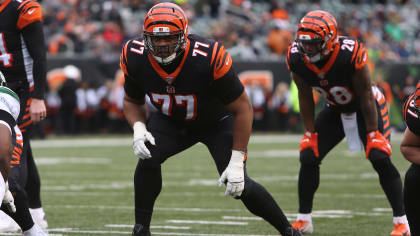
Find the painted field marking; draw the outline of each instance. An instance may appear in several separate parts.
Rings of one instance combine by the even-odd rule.
[[[181,224],[196,224],[213,225],[248,225],[248,222],[244,222],[228,221],[211,221],[193,220],[179,220],[174,219],[170,220],[166,220],[166,222],[170,223]]]
[[[131,230],[130,232],[120,231],[111,231],[89,230],[81,230],[69,228],[59,228],[55,229],[51,229],[47,231],[50,232],[57,232],[68,233],[89,234],[102,234],[109,235],[118,234],[131,235]],[[168,232],[158,232],[152,231],[151,233],[154,235],[164,235],[185,236],[279,236],[277,235],[265,235],[243,234],[212,234],[198,233]]]
[[[50,165],[71,164],[92,164],[96,165],[101,164],[109,164],[113,161],[112,160],[111,158],[105,158],[99,157],[101,158],[83,157],[42,157],[42,156],[36,158],[36,164],[39,165]]]
[[[163,226],[157,225],[153,225],[149,227],[152,229],[170,229],[179,230],[181,229],[186,230],[191,229],[191,227],[185,226],[177,226],[161,225]],[[132,229],[133,227],[133,225],[128,225],[112,224],[108,224],[103,227],[112,228],[128,228]]]

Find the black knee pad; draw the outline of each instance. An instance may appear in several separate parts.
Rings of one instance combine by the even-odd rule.
[[[320,159],[317,157],[315,155],[312,149],[305,149],[300,152],[300,161],[302,165],[319,165],[320,163]]]

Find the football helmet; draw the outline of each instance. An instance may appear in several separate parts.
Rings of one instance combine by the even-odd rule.
[[[414,98],[414,106],[416,110],[416,112],[420,114],[420,82],[418,82],[416,86],[416,88]]]
[[[298,26],[296,42],[297,42],[299,52],[311,62],[313,63],[318,61],[324,57],[328,55],[333,51],[334,47],[338,41],[337,30],[338,27],[335,19],[330,13],[319,10],[308,12],[303,18],[302,18]]]
[[[183,10],[177,5],[173,3],[166,2],[164,3],[159,3],[152,7],[146,15],[144,21],[144,31],[145,47],[148,53],[152,54],[159,63],[164,64],[169,64],[183,52],[187,46],[188,26],[188,20]]]

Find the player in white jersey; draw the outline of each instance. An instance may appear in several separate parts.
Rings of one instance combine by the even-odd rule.
[[[1,209],[6,212],[16,221],[22,229],[24,236],[41,236],[46,235],[37,224],[32,221],[27,204],[27,199],[20,199],[16,202],[18,207],[16,208],[12,192],[22,191],[23,187],[21,181],[20,169],[23,167],[21,158],[23,151],[23,139],[22,134],[16,123],[19,115],[20,107],[20,101],[18,95],[6,86],[6,81],[2,73],[0,71],[0,201],[1,199],[0,205]],[[10,180],[11,188],[11,192],[9,189],[8,180]],[[18,220],[16,216],[21,216],[20,219],[26,219],[24,220]]]

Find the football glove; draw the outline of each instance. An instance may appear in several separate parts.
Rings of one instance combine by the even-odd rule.
[[[389,141],[383,136],[384,135],[377,130],[376,131],[372,131],[367,134],[367,139],[366,154],[366,158],[369,158],[369,156],[371,149],[376,149],[385,152],[389,157],[391,154],[391,145]]]
[[[232,153],[230,161],[228,165],[222,174],[218,181],[220,187],[226,182],[226,187],[225,196],[230,195],[234,197],[240,197],[244,189],[244,162],[246,158],[246,153],[232,149]]]
[[[138,156],[141,159],[150,159],[151,157],[150,151],[148,149],[145,144],[145,142],[149,142],[153,145],[155,145],[155,140],[151,133],[147,131],[145,124],[139,121],[135,122],[133,127],[134,133],[134,137],[133,146],[134,154]]]
[[[318,133],[315,132],[313,133],[309,131],[306,131],[303,136],[300,143],[300,150],[298,151],[302,152],[305,149],[309,148],[312,149],[316,157],[319,157],[318,146]]]
[[[4,197],[2,201],[3,204],[6,205],[6,206],[10,212],[14,213],[16,212],[16,208],[14,203],[14,199],[13,196],[8,187],[8,182],[6,182],[5,193]]]

